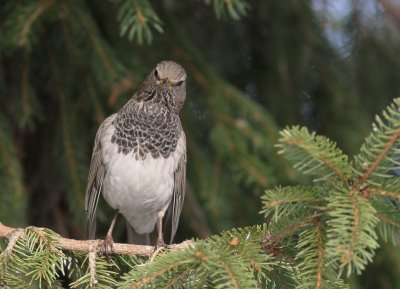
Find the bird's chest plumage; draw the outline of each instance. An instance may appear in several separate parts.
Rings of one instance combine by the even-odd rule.
[[[157,217],[157,213],[161,211],[165,212],[171,200],[174,186],[174,175],[180,159],[185,153],[185,138],[178,121],[177,126],[169,125],[170,120],[163,121],[159,111],[157,115],[141,115],[136,111],[130,111],[123,120],[117,114],[112,125],[105,131],[101,141],[102,151],[102,160],[106,168],[106,172],[103,185],[103,196],[109,205],[120,212],[135,229],[138,234],[152,232]],[[157,118],[156,122],[150,125],[146,120]]]

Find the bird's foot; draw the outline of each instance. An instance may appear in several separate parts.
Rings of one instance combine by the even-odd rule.
[[[101,243],[100,241],[99,247],[100,245],[100,249],[99,251],[101,255],[106,255],[108,256],[114,253],[113,244],[114,243],[111,234],[107,234],[105,238]]]
[[[167,244],[165,244],[165,242],[161,239],[160,241],[158,238],[156,245],[155,247],[154,245],[154,252],[151,256],[149,260],[150,260],[150,262],[154,260],[154,259],[159,253],[167,248]]]
[[[167,247],[167,245],[162,238],[159,238],[157,239],[156,248],[162,248],[160,247],[165,248]]]

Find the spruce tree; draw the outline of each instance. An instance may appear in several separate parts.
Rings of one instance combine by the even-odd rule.
[[[362,274],[362,280],[374,276],[374,280],[360,288],[377,288],[390,277],[396,284],[398,266],[392,265],[398,254],[390,250],[381,239],[397,242],[396,139],[390,139],[396,129],[397,99],[376,122],[371,135],[358,152],[373,116],[398,95],[398,32],[395,18],[378,7],[367,15],[362,2],[351,2],[351,14],[336,22],[310,1],[246,1],[242,0],[172,1],[82,1],[25,0],[3,2],[0,8],[0,222],[9,227],[3,227],[0,286],[27,288],[48,287],[85,287],[96,281],[96,287],[128,286],[136,281],[150,287],[160,285],[191,288],[203,283],[210,287],[267,287],[287,288],[343,286],[342,278],[363,271],[377,251],[389,269],[373,266],[374,274]],[[83,198],[94,135],[98,126],[106,116],[118,110],[129,98],[154,64],[163,59],[172,59],[182,64],[189,73],[188,100],[183,112],[185,131],[188,136],[188,190],[177,241],[196,236],[205,239],[196,241],[194,247],[178,246],[181,250],[167,251],[148,260],[151,249],[134,249],[144,254],[137,257],[120,253],[109,258],[97,255],[83,242],[81,250],[71,250],[68,239],[61,239],[55,232],[65,237],[84,239]],[[345,43],[339,48],[329,40],[329,25],[340,28]],[[99,228],[105,232],[112,212],[103,203],[99,210]],[[115,240],[125,240],[122,224],[116,228]],[[279,128],[288,124],[302,124],[309,128],[291,126],[279,134]],[[14,232],[10,227],[26,228]],[[210,234],[225,231],[207,239]],[[28,225],[50,228],[43,230]]]

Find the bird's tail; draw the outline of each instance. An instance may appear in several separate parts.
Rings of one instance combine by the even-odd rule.
[[[127,242],[131,244],[142,245],[150,245],[150,238],[149,233],[141,234],[136,233],[136,232],[128,223],[127,226]]]

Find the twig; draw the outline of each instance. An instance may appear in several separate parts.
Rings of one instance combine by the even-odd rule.
[[[361,184],[364,184],[372,173],[373,173],[378,166],[385,157],[389,151],[398,140],[399,140],[400,136],[400,128],[398,128],[391,136],[385,146],[377,156],[368,169],[363,175],[361,178]]]
[[[76,252],[90,253],[94,250],[91,248],[98,248],[99,244],[104,240],[78,240],[65,238],[60,236],[56,247],[60,249]],[[147,246],[130,244],[114,243],[113,246],[113,250],[115,254],[119,254],[133,256],[151,256],[155,250],[155,246]],[[0,238],[6,238],[11,241],[16,232],[20,232],[22,230],[20,228],[16,228],[8,227],[0,223]],[[171,251],[194,247],[194,241],[187,240],[179,244],[168,245],[166,249]],[[40,230],[43,228],[38,228],[36,229]],[[59,234],[53,233],[57,235]]]
[[[95,286],[96,282],[96,263],[95,265],[96,255],[95,251],[92,246],[90,249],[89,256],[89,261],[90,279],[90,286],[93,287]]]

